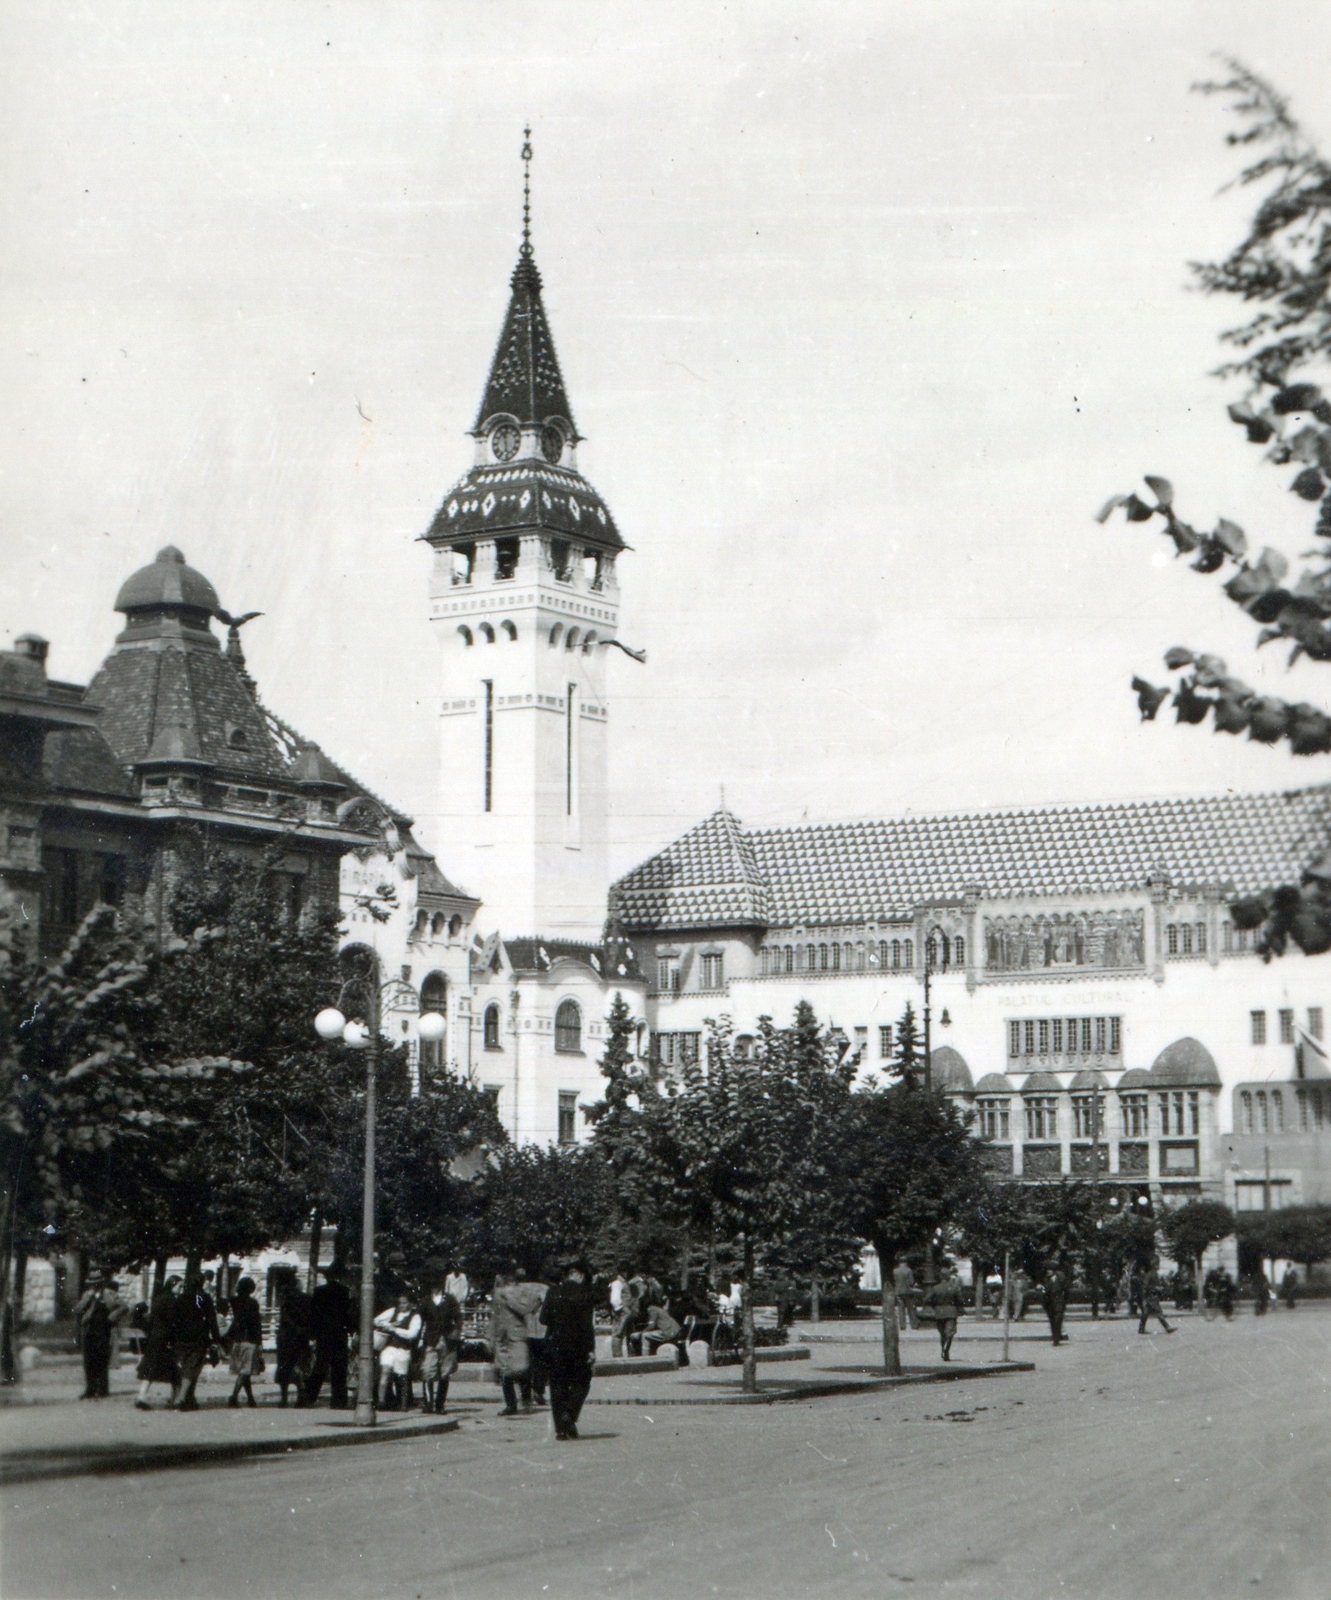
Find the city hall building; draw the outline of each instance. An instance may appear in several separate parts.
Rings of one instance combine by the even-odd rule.
[[[996,811],[749,831],[722,809],[613,885],[610,909],[646,962],[652,1051],[664,1072],[699,1056],[709,1018],[731,1017],[739,1050],[750,1049],[762,1016],[785,1025],[802,998],[860,1054],[862,1080],[884,1080],[897,1046],[896,1030],[908,1002],[922,1025],[928,972],[932,1082],[973,1114],[991,1172],[1022,1182],[1091,1177],[1131,1194],[1173,1201],[1208,1194],[1242,1210],[1331,1198],[1331,1072],[1324,1049],[1328,962],[1296,953],[1266,964],[1228,917],[1233,898],[1292,881],[1324,848],[1331,821],[1331,790],[1315,788],[1289,793]]]

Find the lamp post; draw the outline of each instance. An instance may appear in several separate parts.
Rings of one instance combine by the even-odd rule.
[[[376,1423],[373,1333],[374,1309],[375,1160],[376,1086],[381,1044],[376,1018],[370,1027],[358,1017],[348,1020],[337,1006],[323,1009],[313,1021],[317,1034],[328,1042],[340,1039],[348,1048],[367,1051],[366,1080],[366,1113],[362,1232],[362,1259],[359,1320],[357,1400],[353,1422],[358,1426],[372,1426]],[[418,1029],[421,1038],[431,1042],[442,1038],[447,1024],[437,1011],[421,1015]]]

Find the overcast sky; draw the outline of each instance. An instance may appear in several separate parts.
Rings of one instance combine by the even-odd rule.
[[[621,636],[650,660],[611,660],[615,867],[626,868],[716,806],[720,790],[746,825],[1327,781],[1328,758],[1300,761],[1206,731],[1139,724],[1127,680],[1176,642],[1220,650],[1252,680],[1325,702],[1325,673],[1249,659],[1253,631],[1207,581],[1168,561],[1158,532],[1092,522],[1100,502],[1147,471],[1172,476],[1190,521],[1226,515],[1293,554],[1310,542],[1308,512],[1226,419],[1215,335],[1239,308],[1188,292],[1186,261],[1221,254],[1239,238],[1253,196],[1218,193],[1237,168],[1223,103],[1188,92],[1225,51],[1275,80],[1313,135],[1331,147],[1331,37],[1324,0],[1088,3],[541,4],[7,3],[0,7],[0,364],[0,632],[48,635],[53,675],[85,681],[113,642],[116,586],[169,540],[215,582],[226,608],[264,611],[244,639],[265,702],[410,812],[447,869],[448,843],[436,835],[436,646],[426,619],[427,546],[414,542],[471,458],[470,427],[504,311],[520,231],[521,125],[533,123],[534,244],[588,473],[626,536]]]

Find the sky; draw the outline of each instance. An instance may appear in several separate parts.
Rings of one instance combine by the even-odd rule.
[[[427,622],[427,546],[416,541],[471,458],[470,428],[499,331],[520,234],[522,124],[533,126],[533,240],[588,475],[624,532],[620,637],[649,658],[610,662],[614,868],[627,869],[724,801],[747,825],[1288,786],[1331,779],[1331,766],[1167,722],[1141,725],[1127,683],[1176,643],[1217,652],[1253,684],[1326,703],[1318,670],[1251,653],[1255,629],[1149,527],[1095,524],[1095,510],[1150,471],[1173,479],[1183,516],[1203,527],[1222,514],[1294,556],[1309,543],[1310,516],[1223,413],[1240,391],[1210,376],[1239,307],[1191,291],[1187,262],[1221,256],[1241,237],[1254,195],[1224,188],[1239,168],[1225,102],[1189,91],[1233,54],[1277,84],[1314,139],[1331,148],[1331,36],[1323,3],[849,1],[839,4],[331,3],[7,3],[0,10],[0,637],[43,633],[54,677],[86,682],[122,625],[111,609],[119,583],[169,541],[211,578],[228,610],[261,610],[243,638],[264,702],[411,815],[447,871],[448,841],[438,835],[438,645]]]

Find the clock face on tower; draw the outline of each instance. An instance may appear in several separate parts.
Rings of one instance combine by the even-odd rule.
[[[541,438],[542,451],[546,460],[551,463],[557,463],[561,457],[564,443],[562,435],[558,429],[552,426],[548,426],[543,430]]]
[[[505,423],[495,428],[491,436],[491,446],[495,458],[502,462],[510,461],[517,453],[521,440],[520,432],[514,425]]]

